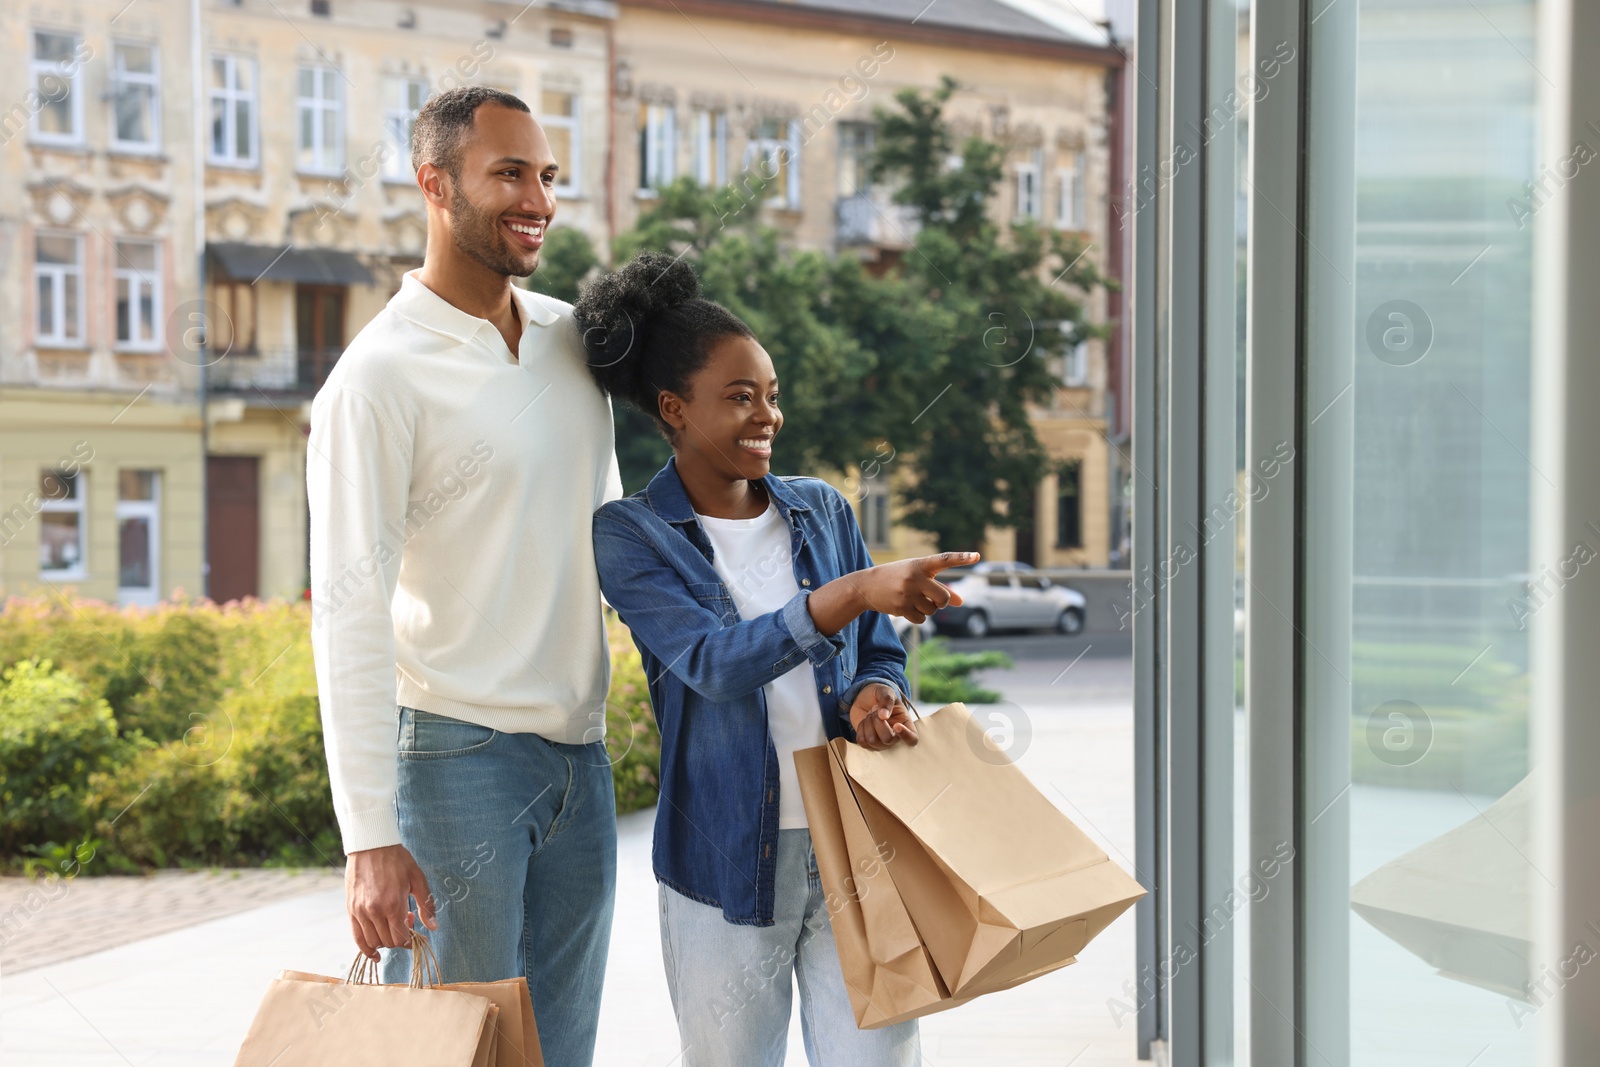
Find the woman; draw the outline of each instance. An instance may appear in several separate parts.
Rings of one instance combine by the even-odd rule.
[[[661,784],[654,843],[664,961],[687,1066],[748,1067],[784,1062],[793,982],[798,979],[805,1046],[811,1064],[910,1067],[921,1060],[915,1021],[875,1030],[858,1030],[842,977],[791,753],[843,736],[874,750],[917,741],[903,701],[905,653],[885,612],[918,621],[960,599],[933,577],[941,568],[975,562],[977,553],[950,553],[873,567],[847,499],[819,479],[776,477],[769,472],[774,440],[783,423],[772,361],[746,325],[723,307],[700,298],[698,282],[688,263],[647,252],[590,286],[573,310],[601,388],[653,416],[674,455],[640,494],[602,506],[594,518],[596,561],[604,594],[630,628],[642,657],[662,738]]]

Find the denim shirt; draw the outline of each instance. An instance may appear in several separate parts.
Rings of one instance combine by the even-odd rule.
[[[604,504],[594,515],[595,559],[604,595],[630,629],[642,659],[662,740],[660,789],[652,852],[656,879],[691,898],[720,908],[730,924],[773,925],[780,766],[768,728],[764,686],[808,659],[815,670],[819,714],[827,737],[855,739],[847,715],[857,693],[870,682],[885,682],[906,694],[905,652],[888,616],[869,610],[831,637],[818,632],[806,604],[812,592],[835,578],[873,565],[851,508],[844,496],[820,479],[766,476],[761,484],[790,527],[793,573],[800,591],[778,611],[743,620],[712,562],[714,550],[688,499],[673,458],[640,493]]]

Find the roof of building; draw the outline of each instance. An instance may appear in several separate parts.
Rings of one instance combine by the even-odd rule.
[[[1042,43],[1104,50],[1110,44],[1103,29],[1087,19],[1041,18],[1003,0],[720,0],[728,5],[750,9],[752,13],[799,9],[821,15],[836,14],[842,17],[874,19],[949,31],[966,31],[977,37],[995,35]]]

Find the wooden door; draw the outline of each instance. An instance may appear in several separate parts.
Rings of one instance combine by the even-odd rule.
[[[218,603],[259,594],[260,501],[259,496],[259,458],[251,456],[208,456],[207,461],[207,535],[209,563],[208,591],[211,598]]]

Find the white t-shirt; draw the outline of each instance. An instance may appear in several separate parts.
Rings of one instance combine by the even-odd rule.
[[[728,589],[742,620],[753,619],[780,609],[800,591],[792,567],[791,531],[781,512],[770,502],[766,513],[753,519],[732,519],[696,515],[713,546],[715,569]],[[808,659],[765,686],[769,730],[779,763],[779,828],[807,828],[807,822],[792,755],[795,750],[827,744],[814,669]]]

